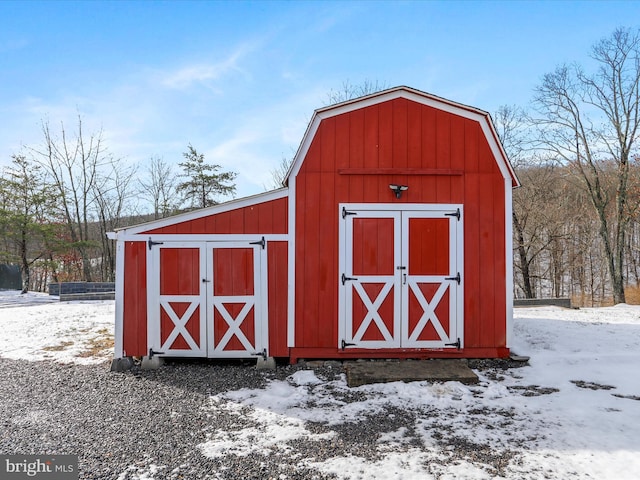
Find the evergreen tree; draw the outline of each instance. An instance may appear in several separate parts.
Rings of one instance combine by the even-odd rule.
[[[11,167],[6,168],[0,181],[0,233],[4,240],[0,254],[7,262],[19,264],[22,278],[22,293],[26,293],[29,289],[31,278],[31,266],[38,260],[48,256],[54,232],[50,222],[53,209],[53,202],[50,190],[44,182],[40,167],[29,162],[24,156],[17,155],[12,157],[13,162]]]
[[[205,163],[204,155],[197,152],[193,145],[188,145],[188,151],[182,154],[186,160],[178,165],[185,171],[180,176],[187,180],[177,185],[177,192],[183,196],[183,201],[189,203],[192,208],[203,208],[220,203],[216,200],[219,196],[234,195],[236,188],[235,183],[232,183],[238,174],[234,172],[219,172],[222,166],[215,164],[209,164]]]

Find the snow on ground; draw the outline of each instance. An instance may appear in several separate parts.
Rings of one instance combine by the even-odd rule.
[[[313,442],[318,434],[309,430],[311,425],[320,424],[331,427],[378,420],[378,412],[410,412],[411,423],[397,430],[385,432],[378,438],[378,455],[374,461],[347,452],[319,462],[311,456],[300,457],[300,463],[343,478],[366,479],[457,479],[513,479],[566,478],[623,480],[640,478],[640,350],[640,307],[622,305],[609,308],[572,310],[551,307],[516,309],[514,352],[531,357],[530,366],[486,376],[480,372],[481,383],[476,386],[466,386],[456,382],[433,384],[422,382],[380,384],[349,388],[344,380],[325,382],[319,380],[312,371],[299,371],[284,381],[272,381],[265,389],[235,391],[213,397],[210,408],[238,414],[237,430],[215,431],[201,448],[204,454],[213,457],[227,454],[246,455],[263,455],[276,445],[281,455],[291,455],[291,440]],[[499,459],[504,459],[503,468],[495,469]],[[457,448],[467,452],[460,458]]]
[[[114,301],[86,302],[60,302],[57,297],[32,292],[22,295],[17,291],[0,290],[0,356],[13,359],[42,360],[52,360],[65,363],[71,362],[85,364],[99,363],[113,357]]]
[[[553,478],[630,480],[640,478],[640,306],[619,305],[615,307],[573,310],[549,307],[515,309],[514,352],[531,357],[529,366],[501,371],[494,369],[479,371],[480,384],[468,386],[453,382],[431,384],[424,382],[378,384],[349,389],[344,379],[324,381],[311,370],[299,370],[285,381],[271,380],[264,389],[244,389],[213,396],[207,408],[237,417],[234,428],[218,429],[213,424],[207,431],[208,441],[198,447],[203,454],[214,458],[224,455],[279,455],[344,479],[528,479]],[[18,296],[16,292],[0,292],[0,357],[85,363],[105,361],[111,352],[114,310],[114,301],[94,302],[48,303],[39,295]],[[295,448],[300,445],[324,445],[335,440],[339,446],[340,432],[351,426],[362,429],[375,437],[373,457],[349,448],[336,448],[333,455]],[[385,427],[384,419],[396,416],[401,421],[388,423],[396,427]],[[366,429],[368,421],[376,424]]]

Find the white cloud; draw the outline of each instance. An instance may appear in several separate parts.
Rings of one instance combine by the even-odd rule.
[[[161,82],[163,86],[173,89],[184,90],[196,85],[201,85],[211,88],[213,86],[211,82],[219,79],[232,72],[247,74],[240,66],[240,60],[256,49],[256,45],[247,43],[241,45],[228,56],[219,62],[213,63],[202,62],[184,66],[175,71],[164,74],[164,78]],[[214,90],[221,94],[221,89],[215,88]]]

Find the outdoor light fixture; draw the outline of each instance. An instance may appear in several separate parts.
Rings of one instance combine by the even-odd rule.
[[[400,199],[403,191],[407,190],[409,187],[405,185],[403,185],[389,184],[389,188],[395,193],[397,199]]]

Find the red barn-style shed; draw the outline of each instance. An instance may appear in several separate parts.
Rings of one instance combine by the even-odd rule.
[[[308,127],[282,189],[116,231],[110,236],[117,240],[116,334],[115,357],[156,355],[190,357],[284,357],[293,362],[300,358],[347,358],[508,357],[512,317],[511,190],[519,183],[501,146],[488,113],[406,87],[399,87],[317,110]]]

